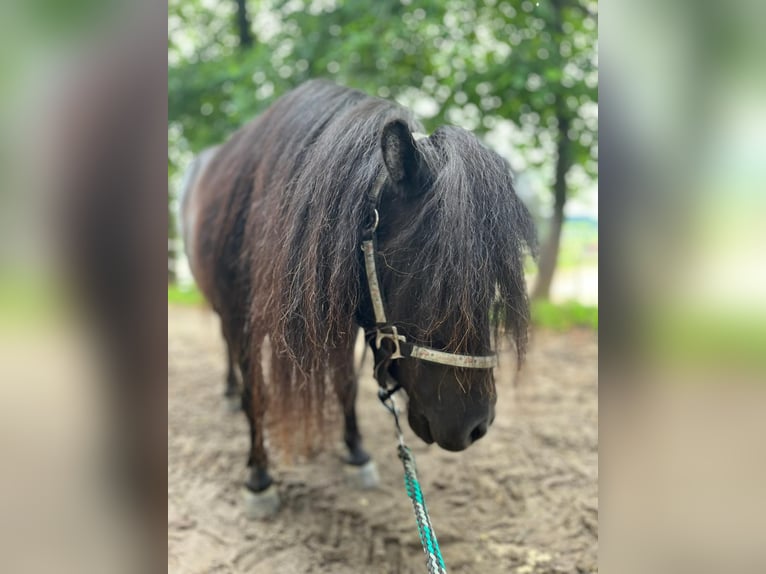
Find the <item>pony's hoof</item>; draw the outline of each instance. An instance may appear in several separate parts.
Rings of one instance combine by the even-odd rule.
[[[354,486],[361,489],[372,489],[379,486],[380,481],[376,466],[374,461],[370,460],[361,466],[355,466],[349,465],[345,467],[349,482]]]
[[[244,490],[244,494],[245,512],[247,517],[252,520],[262,520],[276,515],[280,507],[280,500],[276,486],[272,485],[263,491],[256,493],[246,488]]]
[[[240,395],[232,395],[234,396],[224,395],[224,403],[226,412],[231,413],[238,413],[242,408],[242,401]]]

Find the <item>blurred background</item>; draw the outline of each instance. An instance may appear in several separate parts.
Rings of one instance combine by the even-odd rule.
[[[539,266],[528,266],[539,320],[592,324],[597,321],[598,205],[597,199],[598,149],[598,75],[596,2],[581,1],[507,2],[499,1],[326,1],[232,0],[228,2],[169,0],[168,101],[168,164],[170,187],[169,282],[179,284],[181,293],[171,288],[171,299],[181,299],[191,280],[176,233],[176,194],[183,170],[195,153],[222,141],[284,93],[308,79],[320,77],[401,103],[414,110],[429,132],[444,124],[458,125],[476,133],[493,149],[508,159],[517,177],[517,191],[533,213],[540,229],[542,248]]]
[[[411,105],[430,129],[445,121],[469,127],[512,162],[520,192],[540,220],[543,242],[553,236],[561,117],[570,118],[564,147],[571,147],[559,248],[547,300],[595,302],[586,287],[557,292],[567,263],[568,220],[595,218],[606,242],[600,246],[600,322],[599,486],[600,562],[604,572],[766,572],[764,428],[766,317],[764,258],[766,79],[763,69],[765,4],[757,0],[601,1],[597,7],[577,2],[247,2],[243,12],[235,0],[160,3],[149,1],[38,0],[0,3],[0,510],[0,570],[10,572],[147,572],[130,560],[157,558],[158,570],[166,568],[165,464],[129,463],[123,441],[156,424],[161,432],[141,440],[146,452],[166,448],[166,297],[195,297],[178,255],[172,205],[180,171],[198,149],[220,140],[303,77],[324,76]],[[600,155],[594,128],[595,21],[598,25]],[[156,497],[139,505],[117,486],[127,480],[133,488]],[[571,356],[571,345],[539,358],[552,364],[551,380],[561,379],[554,357]],[[574,250],[577,266],[596,254],[591,238]],[[599,159],[599,208],[593,200],[596,166],[587,160]],[[63,241],[60,227],[82,231],[79,241]],[[138,538],[159,553],[131,545]],[[567,442],[556,461],[569,457]],[[573,508],[571,499],[555,508]]]
[[[371,364],[360,365],[358,409],[362,433],[381,471],[381,490],[361,494],[345,487],[338,466],[338,450],[332,440],[314,461],[274,465],[284,510],[266,527],[241,523],[241,504],[234,485],[241,475],[242,452],[229,447],[245,434],[239,421],[217,416],[224,366],[219,327],[193,285],[178,233],[178,192],[185,170],[196,153],[220,143],[294,87],[312,78],[325,78],[411,108],[429,133],[448,123],[474,132],[486,145],[507,159],[515,175],[516,190],[531,211],[540,231],[540,258],[526,264],[535,327],[529,360],[519,377],[511,367],[496,370],[499,400],[496,421],[486,439],[458,456],[428,446],[405,430],[416,455],[430,510],[451,573],[597,572],[598,502],[597,498],[598,160],[598,99],[597,4],[586,0],[503,1],[327,0],[170,0],[168,22],[168,541],[168,568],[179,573],[209,571],[221,563],[233,572],[420,572],[423,556],[414,536],[411,512],[401,492],[401,470],[394,453],[390,423],[375,394]]]
[[[0,3],[0,461],[0,572],[147,572],[165,554],[166,444],[166,255],[162,248],[167,239],[166,100],[166,7],[151,0],[131,2],[54,1]]]

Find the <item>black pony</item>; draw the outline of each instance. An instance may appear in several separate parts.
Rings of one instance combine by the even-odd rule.
[[[243,379],[242,405],[251,427],[250,476],[246,484],[252,492],[272,491],[264,437],[267,406],[271,441],[284,448],[298,437],[305,443],[322,434],[329,398],[335,393],[343,410],[350,464],[362,466],[369,461],[358,432],[355,411],[357,384],[353,367],[353,349],[358,329],[373,330],[376,323],[360,244],[371,223],[371,205],[377,206],[377,267],[388,320],[408,342],[455,354],[491,355],[493,324],[510,333],[521,361],[526,347],[529,309],[522,262],[525,250],[537,246],[530,214],[515,193],[509,165],[466,130],[445,125],[428,137],[412,137],[424,128],[400,105],[323,81],[310,81],[285,95],[219,147],[204,154],[192,168],[186,182],[182,211],[187,250],[196,281],[220,317],[230,359],[228,393],[236,389],[235,363]],[[485,434],[494,417],[495,392],[492,369],[469,369],[405,357],[387,364],[386,374],[408,392],[408,421],[418,437],[450,450],[461,450]],[[264,341],[269,339],[271,352],[264,363]]]

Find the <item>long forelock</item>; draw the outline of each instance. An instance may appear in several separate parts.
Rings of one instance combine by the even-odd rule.
[[[388,249],[404,249],[413,244],[418,246],[416,250],[407,249],[414,259],[409,267],[420,272],[401,278],[397,287],[398,295],[417,293],[420,308],[424,311],[419,330],[425,333],[449,330],[447,345],[454,353],[469,350],[471,340],[483,340],[486,335],[482,331],[486,326],[477,322],[477,310],[490,310],[494,324],[512,336],[520,361],[525,352],[529,319],[529,305],[523,267],[525,252],[536,250],[536,236],[529,212],[515,193],[512,174],[508,165],[500,156],[484,147],[475,136],[459,128],[443,126],[428,139],[417,144],[433,177],[431,187],[426,193],[414,225],[396,236]]]

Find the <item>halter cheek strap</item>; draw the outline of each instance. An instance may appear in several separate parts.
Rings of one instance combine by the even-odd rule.
[[[376,232],[379,221],[378,205],[380,192],[385,182],[385,170],[383,170],[374,187],[370,199],[374,206],[372,224],[366,231],[361,247],[364,254],[364,260],[367,282],[376,323],[374,330],[367,331],[367,338],[373,343],[376,356],[375,377],[383,385],[386,370],[391,361],[403,358],[412,358],[459,368],[491,369],[497,365],[496,355],[466,355],[446,352],[410,343],[386,317],[385,308],[376,262]],[[382,344],[384,340],[390,340],[393,350],[380,357],[376,357],[383,349]]]

